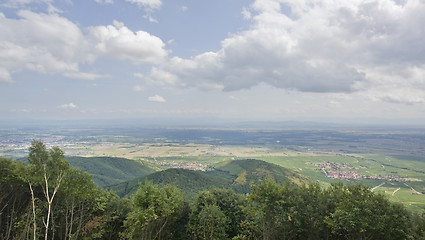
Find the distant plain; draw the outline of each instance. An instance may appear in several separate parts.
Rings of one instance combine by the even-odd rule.
[[[115,126],[89,127],[75,126],[44,126],[40,127],[20,127],[0,129],[0,156],[16,159],[26,156],[32,139],[40,139],[49,146],[60,146],[67,156],[98,157],[103,156],[127,158],[137,161],[146,161],[160,169],[178,167],[199,170],[206,170],[223,161],[238,159],[259,159],[294,170],[326,186],[333,182],[341,181],[347,184],[361,182],[369,186],[375,191],[384,193],[391,200],[401,202],[414,211],[425,212],[425,129],[387,127],[326,127],[322,128],[312,127],[276,127],[272,128],[250,127],[147,127],[133,126],[129,127]],[[332,170],[353,174],[361,177],[349,179],[330,178],[325,172]]]

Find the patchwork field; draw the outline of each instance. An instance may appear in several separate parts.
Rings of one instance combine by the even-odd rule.
[[[108,156],[147,161],[161,169],[172,168],[183,168],[199,170],[206,170],[223,161],[238,159],[260,159],[296,171],[326,186],[334,182],[341,181],[348,184],[361,182],[371,187],[374,191],[381,192],[394,201],[401,202],[414,211],[424,212],[425,206],[425,141],[425,130],[384,130],[380,129],[354,130],[297,130],[279,129],[275,130],[237,129],[137,129],[118,128],[92,129],[38,129],[0,129],[0,156],[14,158],[25,157],[32,139],[41,139],[48,146],[60,146],[68,156],[96,157]]]

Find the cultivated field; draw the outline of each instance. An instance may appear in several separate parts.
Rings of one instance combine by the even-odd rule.
[[[176,167],[200,170],[205,170],[222,161],[249,158],[262,160],[294,170],[319,182],[325,186],[338,181],[349,183],[361,182],[368,185],[375,191],[384,193],[392,200],[401,202],[415,211],[423,212],[425,208],[425,143],[425,131],[421,130],[380,129],[352,130],[310,130],[276,129],[272,130],[242,129],[161,129],[140,128],[136,129],[120,128],[89,129],[69,128],[37,128],[33,129],[0,129],[0,156],[15,158],[25,157],[32,139],[41,139],[49,146],[60,146],[68,156],[109,156],[148,161],[162,168]]]

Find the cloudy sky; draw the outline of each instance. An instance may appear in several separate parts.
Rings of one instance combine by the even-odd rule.
[[[1,0],[0,5],[0,120],[21,119],[65,119],[210,118],[282,121],[289,120],[313,121],[317,120],[332,121],[350,119],[390,121],[397,119],[419,122],[425,118],[425,1],[420,0],[147,0]]]

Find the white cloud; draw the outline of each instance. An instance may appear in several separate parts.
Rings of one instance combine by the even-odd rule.
[[[355,91],[376,92],[384,88],[396,89],[403,85],[417,91],[408,91],[418,96],[407,102],[420,102],[421,96],[425,90],[425,46],[422,41],[425,37],[425,29],[422,25],[425,21],[425,2],[417,0],[404,1],[378,0],[363,1],[357,0],[319,0],[311,1],[289,0],[257,0],[246,10],[244,15],[251,18],[253,23],[250,29],[232,35],[222,41],[220,50],[216,52],[208,52],[186,59],[176,57],[161,66],[152,69],[150,80],[157,83],[183,87],[210,88],[219,88],[225,90],[236,90],[253,87],[263,82],[278,88],[293,89],[305,92],[324,92],[347,93]]]
[[[153,18],[151,14],[147,14],[143,17],[146,19],[150,22],[154,23],[158,23],[158,20],[154,18]]]
[[[78,107],[78,106],[71,102],[72,103],[65,104],[58,106],[58,108],[65,109],[77,109]]]
[[[144,74],[140,73],[134,73],[133,76],[137,78],[143,79],[145,77]]]
[[[102,75],[93,73],[79,72],[68,72],[70,73],[65,73],[63,74],[65,77],[78,79],[89,80],[93,80],[95,79],[109,77],[109,75]]]
[[[0,3],[0,6],[3,6],[11,8],[22,8],[27,6],[31,4],[44,5],[46,6],[46,10],[50,13],[61,12],[60,10],[53,6],[54,0],[4,0],[3,3]]]
[[[111,0],[95,0],[95,2],[102,4],[111,4],[115,1]]]
[[[12,79],[10,73],[5,69],[0,67],[0,83],[3,82],[12,82]]]
[[[133,91],[138,92],[144,91],[144,87],[139,85],[135,85],[133,88]]]
[[[80,29],[73,23],[67,19],[54,14],[33,13],[35,12],[21,10],[17,12],[18,19],[6,18],[1,12],[0,15],[0,46],[0,65],[3,68],[2,75],[10,78],[13,73],[25,70],[31,70],[43,73],[57,73],[67,75],[71,75],[86,74],[79,71],[79,62],[89,62],[91,57],[88,51],[88,46]]]
[[[0,11],[0,82],[12,82],[14,73],[29,70],[47,74],[59,74],[65,77],[77,79],[94,79],[108,77],[107,75],[80,71],[80,64],[91,64],[100,56],[107,56],[115,59],[128,60],[134,63],[160,63],[167,57],[168,51],[164,49],[165,45],[160,38],[143,31],[132,32],[122,23],[114,21],[114,25],[89,27],[86,35],[76,24],[69,20],[56,14],[37,13],[26,10],[19,10],[17,14],[18,18],[8,18]]]
[[[160,8],[162,4],[161,0],[125,0],[125,1],[136,4],[145,8],[149,10],[153,10],[158,9]]]
[[[250,11],[246,8],[243,8],[242,13],[242,14],[245,20],[246,19],[251,19],[252,16]]]
[[[188,7],[184,5],[180,7],[180,10],[184,12],[188,10]]]
[[[158,95],[153,95],[155,96],[148,97],[148,101],[150,102],[154,102],[163,103],[167,101],[163,98],[164,97]]]
[[[161,63],[168,54],[168,53],[164,48],[165,44],[161,39],[146,32],[142,31],[133,32],[121,23],[114,20],[114,25],[91,27],[90,31],[97,42],[96,49],[101,53],[114,58],[129,60],[135,63]]]

